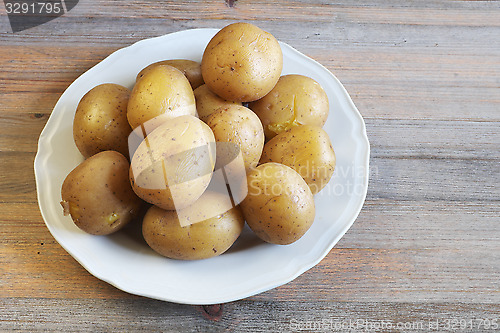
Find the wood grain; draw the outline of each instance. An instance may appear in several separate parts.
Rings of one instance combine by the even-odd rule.
[[[442,332],[446,324],[445,319],[462,319],[466,320],[486,318],[498,318],[499,305],[484,304],[430,303],[423,304],[380,302],[317,302],[310,304],[302,302],[284,302],[242,301],[225,304],[225,316],[219,321],[209,321],[200,316],[199,308],[145,299],[123,300],[95,300],[90,308],[85,300],[67,300],[8,298],[4,301],[5,307],[3,326],[7,329],[29,331],[33,332],[58,330],[91,332],[100,331],[112,332],[139,331],[182,332],[188,331],[219,332],[279,332],[300,331],[294,328],[314,328],[307,325],[344,325],[349,329],[349,325],[354,325],[358,321],[360,326],[357,330],[355,325],[351,331],[368,330],[369,325],[376,325],[382,322],[394,325],[393,330],[370,330],[389,332],[417,332],[428,331],[429,322],[434,325],[437,321]],[[409,325],[407,330],[395,329],[398,323]],[[315,331],[327,331],[316,326],[316,329],[300,329],[308,332]],[[28,313],[17,309],[31,309]],[[258,313],[259,321],[254,317]],[[340,329],[330,331],[348,331]],[[80,321],[74,321],[76,316]]]
[[[468,300],[472,295],[481,294],[479,300],[492,302],[500,298],[497,282],[500,274],[498,270],[500,231],[498,227],[498,204],[458,204],[452,207],[445,203],[421,202],[388,203],[383,201],[368,201],[354,226],[324,260],[319,265],[289,284],[255,297],[261,299],[276,298],[282,300],[306,299],[312,297],[321,300],[385,300],[389,299],[401,301],[455,299]],[[101,297],[104,289],[106,297],[129,297],[87,274],[51,237],[36,211],[29,215],[24,213],[32,204],[18,205],[20,209],[14,209],[5,204],[0,206],[5,215],[3,226],[5,233],[2,262],[6,263],[3,280],[4,286],[3,295],[28,297],[35,289],[40,297],[51,298],[84,298]],[[69,282],[72,288],[66,288]],[[25,290],[26,285],[32,289]]]
[[[500,130],[500,6],[498,1],[419,1],[396,2],[388,0],[352,1],[234,1],[232,7],[225,1],[82,1],[66,15],[41,26],[11,34],[4,7],[0,6],[0,217],[2,232],[0,247],[0,331],[206,331],[296,331],[293,325],[326,320],[341,322],[352,320],[429,323],[449,319],[500,318]],[[225,304],[219,314],[208,315],[203,308],[175,304],[129,295],[90,275],[52,238],[38,210],[33,170],[38,138],[59,96],[77,77],[116,50],[146,38],[190,28],[219,28],[235,21],[253,22],[327,67],[342,81],[364,118],[371,144],[370,183],[366,202],[355,224],[321,263],[288,284],[241,301]],[[423,331],[419,329],[389,329],[380,331]]]

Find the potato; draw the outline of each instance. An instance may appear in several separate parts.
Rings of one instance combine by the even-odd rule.
[[[150,247],[158,253],[168,258],[189,260],[204,259],[217,256],[227,251],[240,235],[244,225],[244,220],[239,207],[233,207],[228,197],[219,193],[207,191],[191,206],[179,211],[167,211],[152,205],[143,220],[143,236]],[[193,218],[196,223],[182,227],[179,220],[178,214],[188,218]]]
[[[246,107],[235,105],[220,108],[209,116],[207,120],[207,124],[212,130],[214,134],[216,142],[228,142],[237,144],[242,154],[245,168],[249,169],[256,166],[261,156],[265,139],[262,125],[258,117]],[[229,159],[222,155],[227,152],[218,150],[217,153],[217,158],[225,161]],[[219,162],[216,166],[219,167]]]
[[[131,131],[130,127],[127,120],[127,107],[130,91],[126,88],[120,85],[107,83],[99,85],[95,87],[85,94],[80,101],[76,110],[73,125],[73,135],[76,146],[84,157],[87,158],[99,152],[107,150],[115,150],[128,157],[128,151],[127,138]]]
[[[181,209],[192,204],[200,197],[207,187],[211,179],[215,163],[215,138],[209,127],[199,119],[193,116],[186,115],[168,120],[151,132],[139,146],[132,157],[130,171],[130,180],[134,191],[141,199],[168,210]]]
[[[315,215],[315,208],[313,196],[308,186],[299,174],[288,166],[276,163],[265,163],[252,170],[247,176],[248,194],[241,204],[242,211],[249,227],[263,240],[270,243],[286,245],[295,242],[304,235],[313,223]]]
[[[70,214],[74,222],[81,230],[94,235],[106,235],[115,232],[123,227],[128,223],[139,213],[142,202],[133,192],[128,178],[129,162],[123,155],[115,151],[105,151],[96,154],[84,161],[68,174],[62,185],[61,194],[62,199],[61,204],[64,210],[64,215]]]
[[[302,176],[310,188],[312,193],[316,194],[327,185],[331,178],[335,169],[336,159],[334,151],[328,135],[322,128],[316,126],[302,125],[291,129],[276,136],[265,144],[261,159],[261,163],[274,162],[283,164],[292,168]]]
[[[249,104],[249,108],[253,110],[260,118],[264,127],[266,138],[269,139],[295,126],[304,125],[313,125],[321,127],[325,124],[329,111],[329,103],[327,95],[321,86],[314,80],[308,77],[300,75],[286,75],[281,77],[276,85],[271,92],[261,99]]]
[[[153,68],[159,65],[168,65],[176,68],[184,74],[188,80],[193,90],[200,86],[204,84],[203,78],[201,74],[201,67],[200,63],[194,61],[183,59],[171,59],[173,60],[168,60],[156,62],[146,67],[139,72],[136,78],[137,82],[142,76]]]
[[[150,69],[135,85],[131,93],[127,109],[127,117],[131,127],[134,129],[142,124],[146,124],[146,132],[149,133],[167,119],[183,115],[196,115],[196,106],[193,92],[188,80],[178,69],[167,65],[159,65]]]
[[[196,105],[198,116],[201,120],[205,122],[212,113],[219,108],[234,105],[241,105],[241,102],[227,101],[221,98],[210,90],[207,85],[204,84],[194,90],[194,94],[196,102]]]
[[[234,23],[223,28],[210,40],[204,52],[201,64],[201,71],[205,82],[211,90],[225,100],[247,102],[256,100],[266,95],[275,85],[281,74],[283,62],[282,52],[279,43],[272,35],[249,23]]]

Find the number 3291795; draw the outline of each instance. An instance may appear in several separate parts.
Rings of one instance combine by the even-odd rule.
[[[17,2],[13,3],[7,2],[6,1],[5,6],[7,14],[59,14],[63,9],[60,2],[53,3],[47,2],[39,2],[25,3]]]

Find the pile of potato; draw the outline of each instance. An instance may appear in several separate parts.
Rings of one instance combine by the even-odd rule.
[[[283,57],[279,43],[272,35],[249,23],[234,23],[220,30],[207,45],[201,63],[188,60],[166,60],[149,65],[138,74],[132,91],[118,84],[102,84],[93,88],[81,100],[75,113],[73,132],[76,146],[86,159],[67,175],[61,190],[64,215],[70,214],[75,224],[84,231],[96,235],[105,235],[118,231],[133,219],[142,218],[143,237],[151,248],[165,257],[188,260],[208,258],[225,253],[237,239],[246,223],[264,241],[277,244],[290,244],[302,237],[313,223],[315,215],[314,196],[329,182],[335,167],[335,155],[328,135],[322,128],[328,116],[329,106],[327,95],[315,80],[301,75],[282,75]],[[140,214],[146,208],[145,216]]]

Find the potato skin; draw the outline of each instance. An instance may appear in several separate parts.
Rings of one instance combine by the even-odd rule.
[[[139,146],[132,157],[130,171],[130,182],[135,193],[144,200],[167,210],[181,209],[194,203],[203,193],[210,182],[215,162],[215,138],[209,127],[199,119],[193,116],[186,115],[170,119],[151,132]]]
[[[239,208],[230,206],[220,211],[214,209],[214,207],[221,208],[220,202],[224,200],[221,194],[207,191],[193,206],[199,206],[203,209],[198,210],[194,215],[200,211],[205,212],[205,216],[201,216],[202,221],[181,228],[177,214],[182,213],[189,216],[191,207],[187,207],[179,212],[164,210],[153,205],[145,215],[143,222],[143,236],[150,247],[158,253],[168,258],[188,260],[204,259],[217,256],[227,251],[240,235],[244,225],[244,219]]]
[[[106,235],[117,231],[126,225],[139,213],[142,202],[133,192],[128,178],[129,162],[123,155],[115,151],[105,151],[96,154],[84,161],[68,174],[62,185],[61,196],[65,215],[70,214],[74,222],[81,230],[94,235]]]
[[[188,80],[179,70],[171,66],[165,65],[157,65],[152,68],[137,81],[131,93],[127,109],[127,118],[132,129],[143,124],[147,125],[146,131],[148,134],[167,119],[183,115],[196,115],[196,106],[193,92]]]
[[[204,52],[201,64],[202,75],[207,86],[215,93],[225,100],[248,102],[256,100],[266,95],[275,85],[281,74],[283,63],[282,51],[278,42],[272,35],[249,23],[235,23],[222,28],[209,42]]]
[[[222,107],[226,107],[234,105],[242,105],[241,102],[227,101],[223,99],[211,91],[206,84],[204,84],[194,90],[196,105],[198,116],[202,121],[206,122],[209,116],[216,110]]]
[[[257,236],[266,242],[284,245],[293,243],[302,237],[312,225],[315,215],[315,206],[313,196],[308,186],[299,174],[292,169],[282,164],[274,163],[265,163],[252,170],[247,176],[248,194],[241,204],[242,210],[247,223]]]
[[[127,120],[127,108],[130,92],[128,89],[120,85],[108,83],[99,85],[93,88],[83,96],[79,103],[75,113],[73,124],[73,136],[76,146],[84,157],[87,158],[102,151],[111,150],[115,150],[128,157],[128,146],[127,141],[128,135],[132,132]]]
[[[176,68],[184,74],[188,80],[193,90],[200,86],[204,84],[203,78],[201,74],[201,64],[195,61],[184,59],[174,59],[170,60],[167,60],[156,62],[147,66],[138,73],[136,80],[137,82],[146,73],[156,66],[161,65],[168,65]]]
[[[304,179],[310,188],[313,194],[315,194],[322,190],[329,182],[333,174],[336,163],[336,159],[334,151],[328,135],[322,128],[316,126],[306,125],[291,128],[291,129],[276,136],[265,144],[261,159],[261,163],[274,162],[286,165],[298,172]]]
[[[231,142],[238,145],[242,154],[245,167],[247,170],[257,165],[261,156],[265,139],[262,125],[258,117],[249,109],[246,107],[235,105],[220,108],[209,116],[206,123],[212,130],[215,136],[216,142]],[[217,157],[221,156],[218,152]]]
[[[314,79],[301,75],[286,75],[281,77],[271,92],[261,99],[249,104],[249,108],[253,110],[260,118],[264,127],[266,138],[269,139],[295,126],[304,125],[313,125],[321,127],[325,124],[329,113],[329,105],[328,96],[320,85]]]

